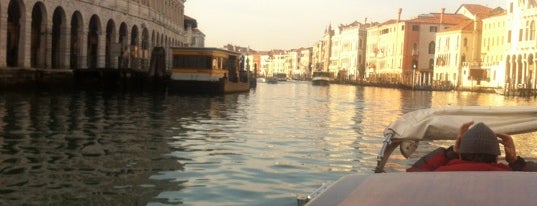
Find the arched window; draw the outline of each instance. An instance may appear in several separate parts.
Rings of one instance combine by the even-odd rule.
[[[530,35],[529,39],[532,40],[536,39],[535,38],[535,21],[532,21],[530,24]]]
[[[431,41],[429,45],[429,50],[428,48],[429,54],[435,54],[435,42],[433,41]]]

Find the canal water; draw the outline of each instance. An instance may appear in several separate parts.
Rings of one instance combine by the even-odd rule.
[[[56,92],[49,91],[29,92],[0,92],[0,205],[250,205],[296,205],[296,197],[312,192],[322,184],[351,173],[372,173],[383,138],[382,133],[386,125],[405,113],[424,108],[464,105],[535,105],[535,99],[506,97],[498,95],[463,92],[429,92],[343,85],[313,86],[308,82],[288,82],[274,84],[259,83],[257,89],[248,93],[219,96],[187,96],[166,92],[100,91],[80,90]],[[400,172],[415,160],[406,160],[396,151],[387,167]],[[419,149],[427,151],[437,145],[426,144]]]

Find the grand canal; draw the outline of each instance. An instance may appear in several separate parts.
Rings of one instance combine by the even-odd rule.
[[[498,95],[463,92],[430,92],[341,85],[313,86],[308,82],[285,82],[277,84],[258,84],[257,89],[248,93],[219,96],[186,96],[163,92],[124,92],[80,91],[0,92],[0,205],[260,205],[296,205],[296,197],[313,191],[323,183],[350,173],[371,173],[376,163],[376,155],[381,146],[384,127],[404,113],[417,109],[461,105],[535,105],[536,99],[506,97]],[[405,160],[396,150],[393,161],[387,166],[400,171],[414,160]],[[429,144],[419,148],[425,152],[436,145]],[[520,146],[521,153],[532,153],[533,150]]]

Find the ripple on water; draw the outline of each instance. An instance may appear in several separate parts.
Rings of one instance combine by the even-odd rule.
[[[184,96],[171,94],[115,91],[110,92],[88,91],[0,94],[0,160],[1,204],[10,205],[183,205],[296,205],[296,196],[312,192],[324,183],[333,181],[346,174],[361,173],[370,174],[376,163],[376,157],[383,140],[382,133],[388,124],[403,114],[417,109],[455,105],[535,105],[535,100],[512,98],[489,94],[446,92],[428,92],[336,85],[325,87],[314,87],[308,82],[288,82],[275,85],[259,84],[256,90],[247,94],[237,94],[218,96]],[[402,171],[420,155],[449,142],[420,145],[414,156],[407,160],[395,151],[387,165],[395,171]],[[514,141],[520,140],[526,143],[516,145],[521,154],[537,156],[530,136],[516,136]]]

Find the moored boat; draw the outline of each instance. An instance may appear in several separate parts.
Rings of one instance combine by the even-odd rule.
[[[484,106],[453,107],[419,110],[407,113],[387,126],[384,132],[384,139],[382,147],[377,157],[377,165],[373,174],[353,174],[344,176],[335,182],[323,186],[319,189],[305,197],[297,199],[299,205],[315,206],[324,205],[467,205],[535,205],[536,190],[532,189],[537,183],[537,172],[518,172],[514,171],[494,172],[482,171],[460,172],[385,172],[384,168],[392,152],[399,146],[402,155],[407,158],[415,151],[421,141],[448,140],[454,140],[458,134],[461,124],[469,121],[484,122],[495,132],[513,135],[537,131],[537,106],[504,106],[500,107]],[[516,188],[516,192],[505,193],[506,188]]]
[[[312,85],[321,85],[326,86],[324,85],[329,85],[330,79],[332,77],[331,72],[321,71],[314,71],[312,75]]]
[[[270,84],[277,84],[278,83],[278,79],[275,77],[270,77],[266,79],[266,82]]]
[[[171,91],[185,92],[190,93],[208,93],[219,94],[241,92],[245,92],[249,91],[251,86],[250,81],[250,72],[241,67],[240,58],[242,54],[222,49],[214,48],[171,48],[173,59],[169,86]]]
[[[287,75],[286,73],[280,72],[278,73],[274,73],[273,76],[275,78],[279,81],[286,81],[288,80]]]

